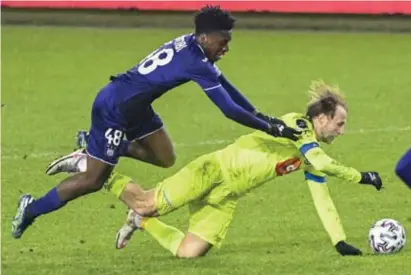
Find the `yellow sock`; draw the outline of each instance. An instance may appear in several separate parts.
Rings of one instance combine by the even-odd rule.
[[[108,191],[112,193],[118,198],[119,198],[122,192],[127,184],[133,182],[133,181],[130,177],[119,174],[115,172],[112,172],[109,178],[105,183],[104,186]]]
[[[175,256],[176,256],[179,247],[183,240],[185,236],[183,232],[162,222],[156,218],[144,218],[141,223],[141,227],[160,243],[160,245],[169,251]]]

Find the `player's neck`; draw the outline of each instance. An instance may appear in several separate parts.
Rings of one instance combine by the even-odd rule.
[[[320,129],[319,131],[320,127],[318,119],[315,118],[311,120],[311,121],[313,125],[313,129],[317,140],[320,140],[320,131],[321,133]]]

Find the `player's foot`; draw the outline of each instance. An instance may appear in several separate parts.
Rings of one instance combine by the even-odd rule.
[[[141,229],[140,225],[141,221],[141,216],[140,216],[132,210],[129,210],[127,217],[126,222],[120,229],[117,233],[116,236],[116,248],[118,249],[122,249],[126,247],[133,234],[137,229]]]
[[[87,143],[89,135],[89,133],[88,132],[84,130],[81,130],[77,132],[76,139],[76,143],[77,149],[81,148],[85,148],[87,147]]]
[[[49,175],[54,175],[62,172],[73,173],[84,172],[86,169],[86,165],[87,155],[85,151],[85,149],[78,149],[72,153],[61,157],[54,161],[49,164],[46,169],[46,174]]]
[[[17,239],[21,237],[27,228],[32,224],[34,220],[33,218],[29,218],[27,214],[27,207],[30,203],[34,202],[34,198],[29,194],[25,194],[20,197],[20,198],[17,205],[17,210],[16,214],[13,219],[12,224],[12,237]]]

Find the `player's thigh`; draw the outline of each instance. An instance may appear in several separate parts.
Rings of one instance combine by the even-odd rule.
[[[177,256],[181,258],[193,258],[202,256],[206,255],[208,251],[212,248],[212,244],[202,239],[194,234],[189,232],[186,235],[179,247],[177,252]]]
[[[173,144],[169,135],[166,130],[162,121],[158,114],[155,113],[151,106],[146,107],[146,111],[140,115],[140,122],[135,124],[135,126],[128,130],[126,134],[128,140],[132,140],[136,142],[143,147],[146,153],[152,154],[159,163],[158,164],[165,167],[168,167],[173,165],[175,161],[175,154]]]
[[[233,216],[237,202],[237,200],[233,198],[231,199],[226,199],[217,205],[210,205],[205,202],[193,203],[189,205],[189,211],[190,215],[188,232],[193,234],[216,247],[220,248],[226,236],[229,227],[233,219]]]
[[[175,157],[174,147],[172,141],[165,128],[166,127],[162,127],[162,128],[154,132],[140,140],[140,142],[144,147],[149,149],[153,154],[158,161],[165,167],[169,167],[175,164],[176,155]]]
[[[204,197],[214,188],[222,183],[223,176],[222,175],[220,165],[214,153],[211,153],[200,157],[190,163],[177,172],[177,173],[157,184],[155,190],[155,200],[156,208],[159,214],[163,215],[181,207],[193,201],[202,199]]]

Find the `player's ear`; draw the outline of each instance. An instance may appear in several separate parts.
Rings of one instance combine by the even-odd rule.
[[[328,121],[328,116],[326,114],[322,113],[320,114],[319,114],[317,118],[318,118],[318,120],[320,123],[320,125],[325,125]]]
[[[208,40],[208,36],[204,33],[199,35],[199,40],[202,45],[203,45],[207,44]]]

